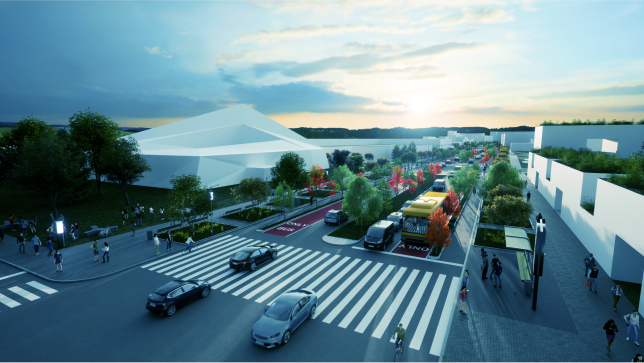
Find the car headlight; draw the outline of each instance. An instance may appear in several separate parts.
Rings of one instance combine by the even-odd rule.
[[[280,335],[279,331],[278,333],[272,335],[268,338],[274,338]]]

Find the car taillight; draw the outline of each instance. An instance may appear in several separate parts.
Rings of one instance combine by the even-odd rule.
[[[244,262],[240,262],[240,264],[246,264],[245,260]]]

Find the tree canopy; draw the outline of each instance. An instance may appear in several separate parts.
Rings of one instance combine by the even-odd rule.
[[[401,156],[402,161],[408,164],[408,167],[411,163],[415,163],[417,160],[417,154],[411,151],[406,153]]]
[[[410,152],[417,153],[417,149],[416,145],[412,140],[409,145],[408,149]]]
[[[362,226],[368,226],[379,218],[382,208],[382,197],[381,192],[374,187],[365,177],[356,177],[351,183],[347,194],[342,204],[342,210],[355,220],[358,226],[362,218]],[[363,207],[361,208],[361,197]]]
[[[392,153],[391,155],[394,160],[398,158],[403,154],[401,149],[399,145],[395,145],[393,149],[392,148]]]
[[[338,167],[342,165],[346,165],[348,157],[352,153],[348,150],[343,150],[335,149],[333,153],[331,155],[331,159],[336,167]]]
[[[356,172],[361,172],[363,169],[365,159],[364,158],[361,154],[357,153],[355,154],[350,156],[349,158],[353,163],[353,170]]]
[[[428,218],[428,226],[426,232],[426,240],[432,248],[437,245],[446,248],[451,241],[451,232],[448,225],[448,221],[442,207],[438,207]]]
[[[269,192],[267,189],[266,182],[264,179],[256,177],[248,177],[240,180],[240,182],[236,187],[231,189],[234,198],[238,201],[250,199],[253,205],[254,206],[258,206],[262,203],[266,202],[268,198]]]
[[[285,182],[294,190],[298,190],[303,188],[308,179],[305,160],[297,152],[289,151],[282,155],[274,167],[271,168],[271,187],[276,188],[280,182]]]
[[[364,156],[366,160],[373,161],[374,159],[374,155],[371,153],[366,153]]]
[[[388,158],[380,157],[382,158],[378,158],[377,161],[378,165],[383,166],[386,164],[390,163],[390,160]]]
[[[531,203],[526,202],[522,197],[518,197],[507,195],[496,197],[491,205],[484,207],[484,212],[502,224],[507,226],[511,226],[522,220],[528,219],[534,210]]]
[[[275,195],[272,201],[275,205],[280,207],[282,209],[287,210],[285,209],[292,210],[295,206],[295,194],[288,184],[284,182],[280,182],[275,190]],[[284,213],[284,220],[286,217],[286,213]]]
[[[111,145],[103,149],[101,157],[103,161],[103,172],[106,180],[119,185],[124,195],[126,205],[130,205],[128,190],[130,186],[137,182],[143,177],[143,173],[152,171],[146,160],[141,154],[136,140],[131,137],[126,138],[120,138],[113,141]]]
[[[514,186],[500,184],[493,189],[488,192],[489,199],[493,201],[496,197],[507,195],[517,197],[523,197],[522,190]]]
[[[200,177],[194,174],[183,174],[180,176],[173,176],[170,181],[172,188],[168,195],[168,206],[167,211],[173,220],[177,218],[181,220],[189,219],[196,216],[209,214],[210,210],[210,201],[209,190],[201,185],[201,181]]]
[[[454,177],[450,181],[450,185],[458,195],[464,195],[476,185],[478,176],[478,171],[468,166],[469,167],[464,167],[454,173]]]
[[[485,186],[487,191],[491,191],[499,185],[504,185],[513,186],[522,190],[524,188],[525,184],[521,179],[518,171],[512,167],[506,162],[500,162],[489,167],[489,170],[485,182]]]
[[[348,190],[350,184],[356,176],[349,169],[346,165],[343,165],[334,169],[333,172],[332,179],[342,192],[342,196],[345,190]]]

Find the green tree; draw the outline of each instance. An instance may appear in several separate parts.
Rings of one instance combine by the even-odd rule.
[[[342,165],[341,167],[335,168],[333,172],[332,179],[342,192],[342,197],[345,190],[348,190],[349,185],[356,177],[346,165]]]
[[[396,159],[392,162],[394,166],[402,166],[404,163],[402,159],[402,157],[401,159],[400,157]]]
[[[491,191],[499,185],[504,185],[513,186],[523,190],[525,183],[521,179],[518,171],[512,167],[506,162],[501,162],[490,166],[485,183],[486,183],[486,190]]]
[[[74,114],[69,120],[72,138],[88,156],[89,162],[93,170],[97,186],[98,195],[103,195],[101,182],[103,177],[103,172],[102,151],[122,134],[118,129],[118,124],[110,120],[110,118],[87,109],[82,112],[80,111]]]
[[[417,160],[417,154],[412,152],[408,152],[401,156],[401,160],[406,163],[409,167],[411,163],[415,163]]]
[[[491,201],[498,197],[507,195],[517,197],[523,197],[522,190],[514,186],[505,185],[501,184],[496,186],[496,187],[488,192],[488,196]]]
[[[288,151],[282,155],[274,167],[271,168],[271,184],[274,189],[281,182],[285,182],[294,190],[298,190],[303,188],[308,179],[305,160],[298,154],[296,152]]]
[[[409,145],[408,149],[410,152],[417,153],[417,149],[416,145],[412,140]]]
[[[173,176],[170,181],[172,188],[168,195],[168,213],[174,220],[178,219],[182,221],[188,220],[192,227],[192,221],[201,215],[208,215],[210,212],[210,201],[209,190],[201,185],[201,181],[200,177],[194,174],[183,174],[180,176]]]
[[[374,159],[374,155],[371,153],[366,153],[364,156],[366,160],[371,161],[375,160]]]
[[[390,160],[388,158],[380,157],[382,158],[378,158],[377,161],[378,165],[380,165],[382,167],[386,164],[390,163]]]
[[[273,204],[277,206],[282,210],[286,212],[287,209],[290,211],[295,207],[295,194],[288,184],[284,182],[280,182],[275,189],[275,196],[272,201]],[[284,219],[286,219],[286,214],[284,212]]]
[[[378,179],[382,177],[383,173],[382,168],[376,163],[372,170],[371,171],[372,174],[371,175],[372,179]]]
[[[399,145],[395,145],[393,149],[392,148],[392,153],[391,155],[394,160],[402,156],[402,151]]]
[[[338,167],[342,165],[346,165],[348,157],[352,153],[348,150],[343,150],[335,149],[331,156],[333,163],[336,167]]]
[[[266,185],[266,181],[264,179],[255,177],[248,177],[242,179],[238,185],[234,188],[232,192],[236,200],[245,200],[250,199],[253,206],[257,206],[267,201],[268,197]]]
[[[372,171],[377,165],[377,163],[373,161],[368,161],[365,165],[365,170],[368,171]]]
[[[363,171],[364,163],[365,159],[364,158],[361,154],[357,153],[355,154],[350,156],[349,159],[353,161],[353,169],[355,172],[359,172]]]
[[[494,199],[492,205],[484,207],[484,212],[500,223],[506,226],[511,226],[518,222],[529,218],[534,210],[531,203],[526,202],[522,197],[518,197],[506,195],[497,197]]]
[[[381,195],[383,208],[388,212],[391,208],[393,203],[392,189],[388,182],[384,178],[377,184],[376,188]]]
[[[127,138],[120,138],[116,140],[102,151],[101,159],[103,160],[103,173],[107,181],[114,183],[120,186],[125,199],[126,205],[130,205],[128,191],[129,187],[140,180],[145,172],[152,171],[146,160],[141,154],[136,140],[131,137]]]
[[[467,151],[461,151],[459,154],[459,158],[461,162],[466,161],[468,161],[470,157],[470,153]]]
[[[463,196],[477,184],[477,179],[478,175],[477,171],[469,167],[465,167],[454,173],[454,177],[450,179],[450,186],[459,196]]]
[[[342,204],[342,210],[356,221],[356,225],[365,226],[369,226],[373,222],[378,219],[382,210],[382,197],[380,191],[375,188],[365,177],[356,177],[351,183],[347,194]]]
[[[87,166],[87,157],[65,131],[43,135],[32,140],[28,139],[24,145],[20,147],[18,156],[10,177],[19,185],[29,190],[51,210],[55,218],[59,218],[57,204],[60,200],[70,201],[80,199],[88,195],[91,182],[89,178],[92,170]]]

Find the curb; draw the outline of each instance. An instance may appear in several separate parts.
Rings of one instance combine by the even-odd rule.
[[[364,237],[358,240],[354,240],[343,238],[336,237],[332,237],[327,234],[327,235],[323,236],[322,239],[325,243],[338,246],[348,246],[352,245],[357,244],[364,240]],[[345,242],[343,241],[352,241],[350,242]],[[328,234],[333,233],[332,231]],[[338,241],[338,243],[334,242]]]

